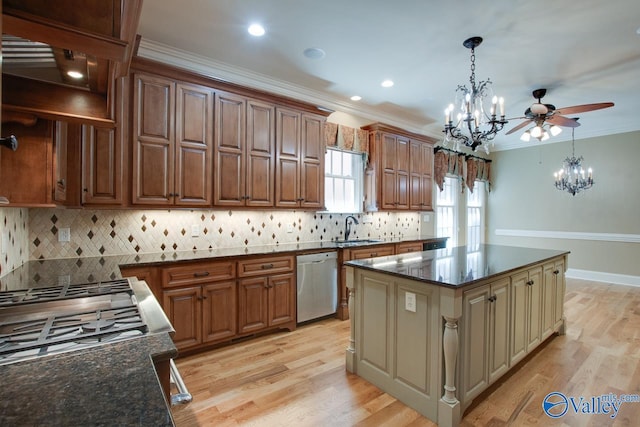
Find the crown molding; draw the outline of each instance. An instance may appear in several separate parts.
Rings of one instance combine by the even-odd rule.
[[[411,132],[434,137],[431,133],[425,133],[423,125],[385,114],[369,109],[365,105],[351,103],[333,97],[326,93],[316,91],[280,80],[274,79],[268,76],[199,55],[176,49],[167,45],[143,38],[140,42],[137,55],[144,58],[181,68],[223,81],[284,96],[313,104],[325,110],[342,112],[368,119],[374,122],[381,122],[401,128]]]

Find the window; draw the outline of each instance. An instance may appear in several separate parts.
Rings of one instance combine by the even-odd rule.
[[[465,187],[466,197],[461,193],[461,182],[458,177],[452,177],[446,176],[444,182],[442,192],[437,192],[435,214],[436,212],[436,237],[450,237],[447,241],[447,248],[466,244],[469,250],[477,250],[485,240],[485,203],[486,196],[485,183],[477,180],[474,185],[474,192],[472,193]],[[467,231],[458,235],[458,229]]]
[[[452,247],[457,246],[457,228],[458,194],[460,191],[460,182],[458,178],[449,177],[445,177],[442,191],[437,191],[436,204],[436,237],[448,237],[447,243],[447,247]]]
[[[329,212],[345,213],[353,213],[360,212],[362,208],[363,180],[363,173],[364,167],[362,155],[358,153],[348,152],[331,149],[327,149],[325,157],[325,201],[326,207]]]
[[[484,243],[484,216],[485,182],[476,181],[474,184],[474,192],[466,191],[467,195],[467,238],[466,243],[469,248],[478,248],[480,244]]]

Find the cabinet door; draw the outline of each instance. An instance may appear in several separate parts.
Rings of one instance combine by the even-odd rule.
[[[382,134],[381,143],[381,162],[380,166],[381,170],[381,209],[395,209],[397,200],[396,193],[397,189],[396,180],[396,138],[392,135],[386,134]]]
[[[509,311],[510,305],[510,282],[509,278],[505,278],[491,284],[490,324],[489,341],[489,382],[492,383],[509,369],[509,332],[510,315]]]
[[[527,283],[529,274],[525,271],[511,276],[511,312],[512,320],[511,324],[510,349],[510,360],[512,366],[526,355],[527,347],[527,323],[528,287]]]
[[[213,91],[202,86],[181,84],[176,85],[176,93],[177,99],[175,116],[176,124],[175,182],[174,201],[175,205],[198,205],[207,206],[211,205],[212,195],[212,167],[211,162],[213,146]]]
[[[529,270],[529,279],[528,283],[529,289],[529,305],[528,309],[529,313],[528,319],[529,321],[528,329],[527,352],[536,347],[541,341],[542,307],[542,267],[537,267]]]
[[[203,342],[208,343],[228,339],[236,335],[237,329],[237,314],[236,281],[228,281],[226,282],[214,283],[202,286],[202,294],[203,338]]]
[[[487,365],[489,356],[489,308],[490,286],[486,285],[464,293],[463,302],[464,336],[464,353],[463,391],[464,401],[470,401],[489,385]]]
[[[67,162],[68,132],[68,126],[66,122],[55,121],[54,146],[54,169],[53,188],[54,186],[53,198],[56,202],[63,203],[67,201],[67,191],[68,175],[67,170],[68,166]]]
[[[262,277],[249,278],[240,280],[238,287],[238,333],[241,334],[260,331],[268,326],[268,319],[269,315],[268,308],[268,292],[269,280],[268,276],[260,276]]]
[[[556,276],[554,273],[555,269],[554,262],[545,264],[543,267],[542,286],[542,305],[541,309],[542,313],[541,325],[541,339],[543,340],[550,336],[553,332],[555,324],[555,310],[556,288]]]
[[[412,210],[423,210],[422,171],[422,142],[413,140],[411,140],[409,149],[410,153],[409,190],[409,208]]]
[[[269,305],[269,326],[273,326],[288,323],[296,320],[296,304],[295,300],[296,294],[296,282],[294,273],[288,274],[276,275],[270,276],[268,280],[269,298],[268,307]]]
[[[111,205],[119,205],[123,203],[122,192],[123,177],[122,172],[122,157],[123,153],[121,140],[116,137],[116,129],[98,128],[92,126],[82,125],[82,151],[83,155],[82,188],[82,204]]]
[[[300,203],[300,163],[301,159],[300,146],[301,124],[301,114],[295,111],[280,108],[276,108],[276,183],[275,194],[277,207],[298,207]]]
[[[175,85],[171,80],[142,74],[135,74],[134,79],[133,134],[132,173],[132,200],[134,204],[173,205],[174,163],[174,155],[175,135],[174,131],[175,115]]]
[[[396,209],[409,209],[409,154],[410,150],[409,143],[409,139],[398,137],[396,141]]]
[[[175,334],[173,338],[174,343],[179,350],[197,345],[202,342],[202,326],[201,305],[202,294],[200,286],[192,287],[180,288],[163,291],[163,308],[175,330]]]
[[[256,101],[248,101],[247,106],[247,131],[245,152],[246,164],[246,186],[244,194],[246,205],[254,207],[272,207],[274,203],[274,178],[275,122],[275,110],[274,106]]]
[[[421,193],[422,193],[420,206],[420,210],[425,211],[433,211],[432,203],[433,178],[433,149],[431,145],[426,143],[422,143],[421,150],[421,155],[420,166],[422,167],[421,176]]]
[[[565,282],[565,266],[564,261],[557,261],[555,264],[554,274],[555,276],[556,290],[555,288],[556,293],[554,301],[555,306],[554,315],[554,327],[557,329],[562,325],[564,317],[564,309],[563,311],[564,304],[566,283]]]
[[[246,102],[245,98],[230,93],[218,93],[216,99],[216,122],[215,169],[216,183],[214,204],[220,206],[245,206],[245,176],[244,165],[245,133],[246,127],[245,120]]]
[[[301,156],[300,197],[301,207],[306,208],[315,208],[320,209],[324,208],[324,118],[303,114],[302,119],[301,142]]]

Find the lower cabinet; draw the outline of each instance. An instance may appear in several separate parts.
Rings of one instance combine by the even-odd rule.
[[[512,365],[521,360],[529,351],[537,346],[541,341],[542,337],[541,330],[542,308],[542,266],[538,266],[515,274],[511,277],[511,311],[512,315],[511,348],[510,355]]]
[[[174,343],[179,350],[192,348],[206,344],[210,344],[230,339],[237,335],[237,287],[235,277],[235,262],[208,262],[177,266],[162,269],[162,305],[164,310],[175,330]]]
[[[563,323],[563,307],[565,288],[564,273],[564,261],[557,261],[547,263],[543,265],[542,306],[542,325],[541,334],[543,340],[550,336]]]
[[[470,401],[507,371],[510,365],[509,358],[510,282],[509,276],[492,283],[465,292],[463,298],[464,340],[463,346],[464,350],[463,359],[464,372],[462,374],[462,390],[464,401]]]
[[[294,271],[294,257],[286,257],[268,257],[238,262],[238,269],[240,278],[238,282],[239,295],[238,302],[238,332],[242,334],[259,332],[274,327],[281,327],[295,330],[296,320],[296,279]]]

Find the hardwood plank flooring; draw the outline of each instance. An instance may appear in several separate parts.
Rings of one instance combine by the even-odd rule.
[[[346,372],[344,363],[350,323],[329,319],[303,326],[293,332],[276,333],[193,356],[177,359],[176,363],[194,400],[190,404],[172,407],[173,415],[178,427],[209,426],[362,426],[422,427],[435,424],[363,379]],[[568,279],[564,310],[567,321],[566,335],[553,337],[509,374],[481,396],[467,412],[462,421],[462,426],[640,426],[640,403],[623,403],[616,418],[612,419],[606,415],[568,414],[557,420],[550,419],[542,410],[542,401],[548,392],[557,391],[569,396],[588,398],[608,393],[640,395],[640,288]]]

